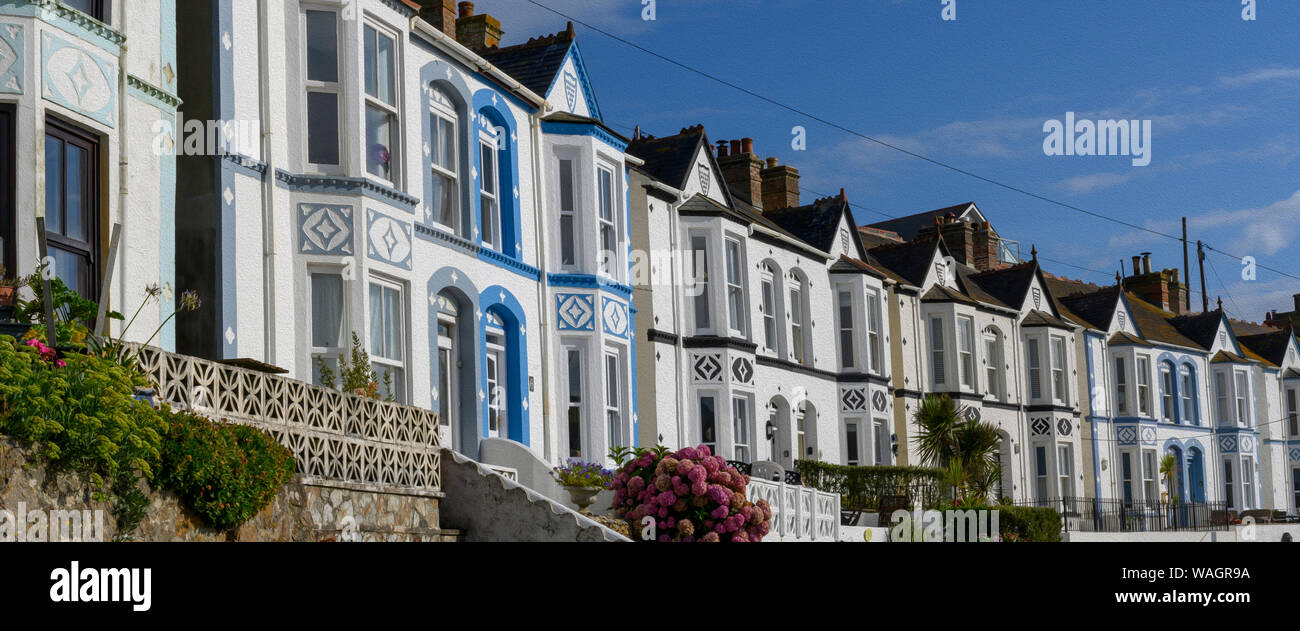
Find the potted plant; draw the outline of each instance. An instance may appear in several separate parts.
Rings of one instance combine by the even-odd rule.
[[[17,298],[18,291],[27,284],[28,279],[23,277],[10,278],[4,265],[0,264],[0,321],[10,321],[12,318]]]
[[[595,463],[584,462],[576,459],[569,459],[566,464],[553,468],[553,476],[568,492],[572,501],[578,508],[580,513],[590,516],[589,507],[595,500],[597,495],[608,486],[613,477],[612,472]]]

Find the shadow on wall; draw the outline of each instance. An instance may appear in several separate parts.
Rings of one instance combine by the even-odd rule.
[[[479,460],[486,464],[514,469],[517,473],[520,484],[572,510],[579,510],[571,501],[568,493],[551,475],[551,467],[537,457],[524,445],[512,440],[500,438],[486,438],[481,440],[479,447]],[[605,490],[600,493],[590,508],[590,513],[597,516],[612,515],[613,491]]]

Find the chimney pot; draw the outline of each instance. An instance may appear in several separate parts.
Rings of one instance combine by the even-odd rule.
[[[463,18],[474,16],[474,3],[469,1],[463,1],[458,4],[459,10],[459,17]]]
[[[1131,276],[1138,276],[1142,274],[1141,269],[1141,255],[1136,255],[1132,257],[1132,272]]]
[[[1142,252],[1143,262],[1143,274],[1151,274],[1150,259],[1151,252]]]
[[[730,140],[730,153],[737,155],[742,153],[742,147],[741,140]]]
[[[1300,314],[1300,294],[1293,294],[1293,298],[1295,309]]]
[[[754,153],[754,142],[752,138],[743,138],[741,141],[743,153],[751,154]]]
[[[767,168],[773,168],[779,166],[779,162],[778,158],[774,157],[768,157],[766,160],[766,164]]]
[[[723,140],[719,140],[717,143],[717,158],[724,158],[728,156],[727,141]]]

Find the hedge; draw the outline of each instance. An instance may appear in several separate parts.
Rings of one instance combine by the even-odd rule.
[[[908,466],[851,466],[831,464],[812,460],[797,460],[795,464],[800,473],[804,485],[823,491],[841,494],[842,508],[853,510],[876,509],[883,495],[907,495],[910,504],[920,499],[923,508],[935,508],[947,500],[940,481],[944,471],[936,468]]]
[[[1060,514],[1056,509],[1048,507],[1033,507],[1001,505],[992,507],[999,511],[999,529],[1004,541],[1060,542],[1062,523]]]

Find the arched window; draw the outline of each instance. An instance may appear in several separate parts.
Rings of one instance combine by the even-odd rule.
[[[811,345],[810,325],[808,301],[808,292],[809,284],[806,276],[799,269],[793,269],[788,284],[788,308],[790,336],[790,360],[802,364],[812,364],[814,360]]]
[[[504,241],[502,237],[502,209],[500,167],[500,158],[503,132],[499,129],[483,129],[479,133],[480,234],[484,246],[504,253]]]
[[[1175,374],[1173,363],[1164,360],[1160,365],[1160,381],[1159,385],[1161,397],[1161,420],[1172,423],[1177,421],[1176,399]]]
[[[484,314],[483,326],[484,352],[483,361],[485,406],[484,435],[507,438],[525,445],[529,445],[529,426],[527,400],[528,363],[524,338],[526,324],[521,307],[514,296],[499,286],[486,289],[480,296],[480,305]]]
[[[516,151],[516,126],[509,110],[499,103],[500,98],[489,90],[479,90],[474,99],[477,114],[476,135],[471,136],[474,147],[472,159],[477,167],[479,217],[479,237],[484,248],[517,260],[522,254],[521,227],[518,204],[518,169]]]
[[[1181,422],[1195,425],[1199,425],[1198,405],[1197,396],[1198,388],[1196,383],[1195,368],[1190,364],[1183,364],[1180,368],[1178,385],[1181,410]]]
[[[461,234],[459,170],[460,142],[460,119],[455,102],[446,91],[436,85],[431,89],[430,110],[430,131],[429,156],[432,179],[431,189],[427,195],[429,205],[429,219],[457,234]]]

